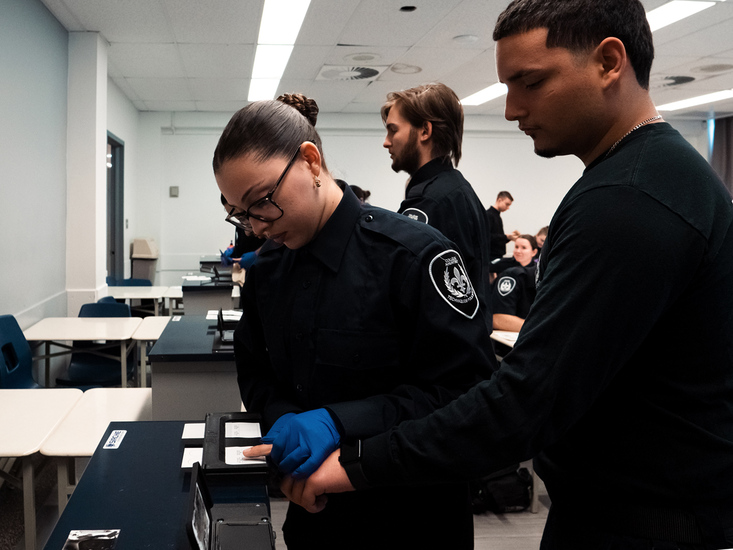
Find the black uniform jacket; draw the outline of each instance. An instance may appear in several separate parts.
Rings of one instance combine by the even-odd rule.
[[[343,437],[360,437],[377,434],[405,419],[420,417],[456,398],[482,379],[488,378],[496,365],[485,323],[455,246],[435,229],[388,211],[360,203],[347,186],[342,201],[314,241],[296,251],[282,247],[264,252],[248,273],[243,290],[243,316],[235,335],[235,353],[242,398],[247,410],[262,412],[266,428],[284,413],[327,407],[340,425]]]
[[[436,158],[422,166],[411,178],[406,190],[405,200],[401,204],[398,211],[418,221],[425,222],[437,229],[457,245],[467,267],[469,276],[476,289],[484,315],[489,324],[489,333],[491,328],[489,257],[488,246],[490,235],[489,221],[482,204],[471,185],[453,165],[449,159]]]
[[[510,268],[504,271],[493,285],[492,305],[493,313],[511,315],[521,318],[526,319],[536,294],[535,281],[536,265],[533,261],[527,266],[519,266]]]

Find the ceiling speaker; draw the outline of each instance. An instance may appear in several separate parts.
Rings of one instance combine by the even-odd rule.
[[[324,65],[321,69],[316,79],[317,80],[345,81],[374,80],[388,67],[385,66],[373,67]]]

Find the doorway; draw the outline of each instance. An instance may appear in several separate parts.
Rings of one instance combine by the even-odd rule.
[[[124,279],[124,251],[123,247],[124,233],[124,142],[108,131],[107,138],[106,164],[107,168],[107,285],[114,285],[119,281]]]

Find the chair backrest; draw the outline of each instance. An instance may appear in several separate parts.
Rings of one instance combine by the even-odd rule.
[[[32,355],[30,347],[14,316],[10,315],[1,315],[0,320],[0,389],[12,389],[35,388],[39,387],[32,377]]]
[[[117,280],[117,286],[152,286],[152,282],[148,279],[136,278],[132,278],[128,279]]]
[[[117,303],[117,301],[114,297],[110,296],[106,296],[101,298],[98,300],[98,303]]]
[[[131,313],[130,306],[123,303],[97,302],[95,303],[82,304],[78,317],[131,317]]]

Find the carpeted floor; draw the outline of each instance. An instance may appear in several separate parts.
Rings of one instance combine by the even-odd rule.
[[[23,538],[24,532],[23,501],[22,489],[11,486],[7,481],[0,489],[0,550],[16,550]],[[37,509],[41,507],[55,489],[56,485],[56,470],[53,462],[50,458],[37,454],[30,457],[34,465],[35,489],[35,501]],[[20,479],[20,461],[16,461],[11,470],[11,474]]]

